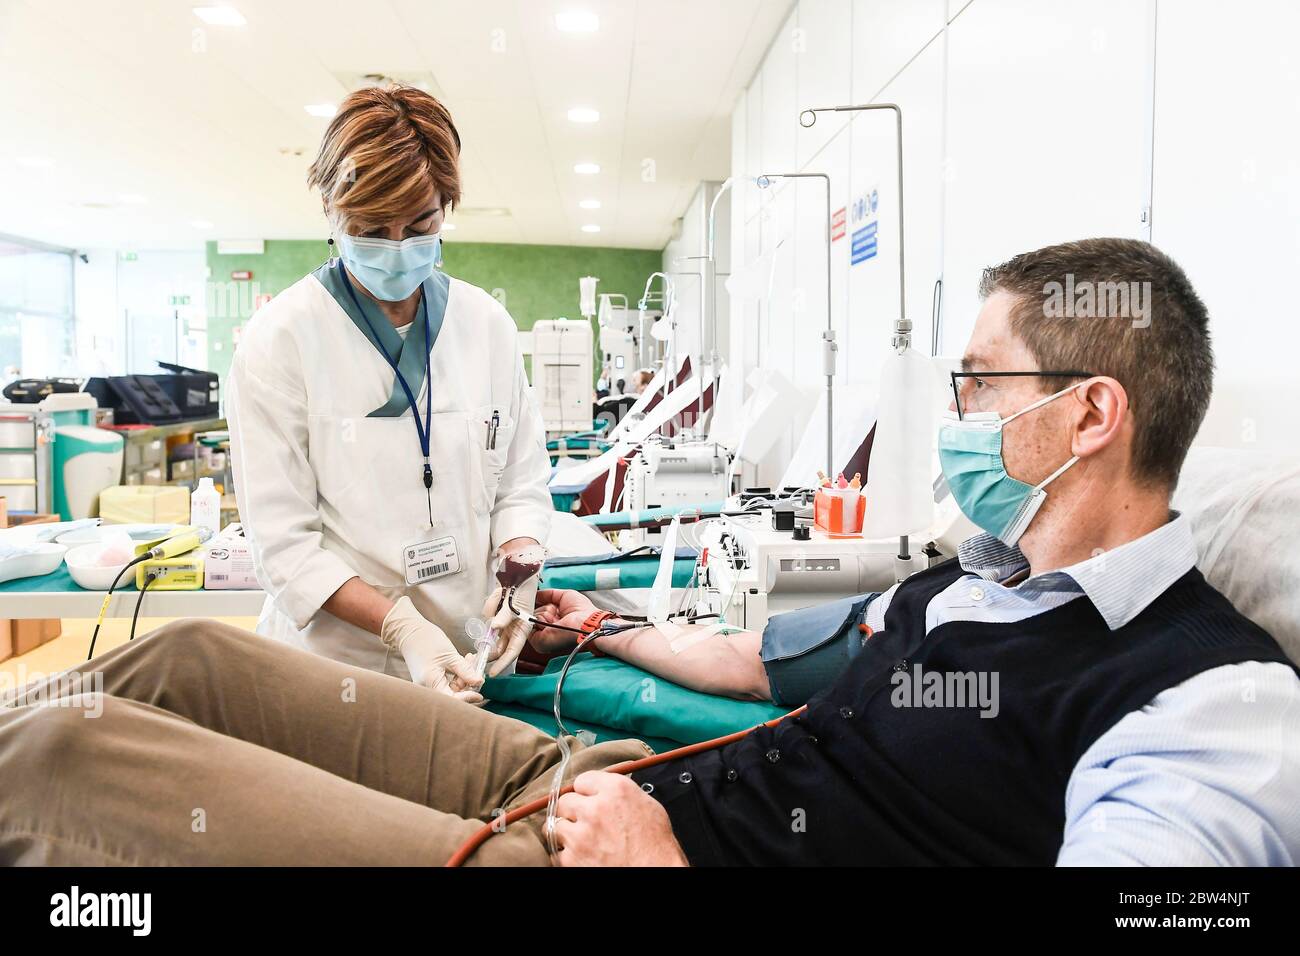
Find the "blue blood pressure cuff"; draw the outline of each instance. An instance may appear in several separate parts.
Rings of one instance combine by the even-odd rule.
[[[857,626],[864,621],[867,605],[879,594],[871,593],[843,599],[826,604],[776,615],[769,619],[762,636],[761,655],[773,701],[785,707],[798,707],[834,682],[862,648],[864,636]]]

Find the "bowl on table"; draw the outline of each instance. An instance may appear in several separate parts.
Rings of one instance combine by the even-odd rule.
[[[63,561],[67,548],[62,545],[49,542],[34,542],[15,546],[7,544],[0,544],[0,584],[13,580],[47,575],[55,571]]]
[[[85,590],[107,591],[113,584],[118,575],[134,558],[134,554],[109,564],[102,563],[104,545],[97,543],[79,545],[67,551],[64,561],[74,582]],[[125,574],[119,585],[134,584],[134,576]]]

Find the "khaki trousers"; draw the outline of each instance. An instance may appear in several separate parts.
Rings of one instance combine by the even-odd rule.
[[[123,647],[10,696],[0,711],[0,863],[64,865],[438,865],[492,816],[547,793],[559,755],[554,739],[524,723],[496,715],[400,679],[351,667],[213,621],[189,620],[173,622]],[[479,865],[547,865],[542,812],[505,828],[486,842],[469,861]],[[568,776],[648,755],[651,749],[636,740],[616,741],[585,747],[575,740]]]

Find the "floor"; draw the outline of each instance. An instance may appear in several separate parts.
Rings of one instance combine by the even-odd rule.
[[[65,619],[61,636],[42,645],[24,655],[12,657],[0,664],[0,691],[6,686],[16,686],[41,675],[57,672],[85,662],[95,621],[91,619]],[[130,619],[113,619],[104,621],[96,645],[96,656],[126,642],[129,635]],[[142,617],[137,623],[137,638],[172,619]],[[230,617],[217,620],[251,631],[257,623],[257,617]]]

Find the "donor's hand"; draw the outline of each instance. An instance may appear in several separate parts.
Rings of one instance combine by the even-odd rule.
[[[685,866],[689,865],[673,834],[668,816],[662,805],[627,776],[603,771],[587,771],[574,780],[574,791],[562,795],[557,802],[555,836],[561,848],[557,859],[561,866]]]
[[[579,635],[570,631],[544,625],[558,624],[562,627],[579,628],[596,609],[595,605],[579,591],[547,589],[537,593],[534,617],[543,624],[535,625],[528,642],[539,652],[551,655],[572,649]]]

